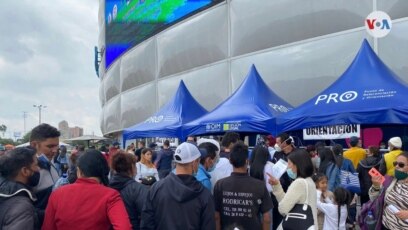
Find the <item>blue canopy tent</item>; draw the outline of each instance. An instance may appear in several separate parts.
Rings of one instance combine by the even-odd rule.
[[[123,138],[124,142],[130,139],[152,137],[176,137],[182,140],[184,139],[182,132],[182,125],[199,117],[208,112],[195,100],[186,87],[183,81],[181,81],[175,94],[168,103],[164,105],[161,109],[143,122],[140,123],[128,128],[123,131]]]
[[[232,95],[212,111],[197,119],[184,125],[184,131],[185,135],[198,135],[214,133],[222,133],[227,131],[269,133],[276,134],[275,119],[277,115],[292,109],[292,106],[271,91],[262,79],[253,64],[249,73],[240,86]]]
[[[287,131],[329,125],[356,124],[408,124],[408,88],[406,83],[404,82],[383,63],[371,48],[367,40],[364,40],[360,49],[354,60],[345,72],[330,86],[325,90],[311,99],[289,112],[278,117],[277,120],[278,132]]]

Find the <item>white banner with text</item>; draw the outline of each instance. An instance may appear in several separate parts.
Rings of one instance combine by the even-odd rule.
[[[360,125],[356,124],[349,124],[347,125],[343,125],[323,126],[315,127],[311,128],[303,129],[303,139],[306,140],[316,140],[337,139],[342,139],[349,138],[353,136],[361,137],[360,136]]]

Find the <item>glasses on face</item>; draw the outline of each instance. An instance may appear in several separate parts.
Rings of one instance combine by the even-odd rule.
[[[405,163],[401,162],[394,161],[396,162],[393,162],[394,167],[396,167],[398,165],[399,168],[404,168],[405,167]]]

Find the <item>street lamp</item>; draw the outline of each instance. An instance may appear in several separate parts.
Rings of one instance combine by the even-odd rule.
[[[39,112],[39,124],[41,124],[41,110],[47,108],[47,106],[43,105],[34,105],[32,106],[38,108]]]

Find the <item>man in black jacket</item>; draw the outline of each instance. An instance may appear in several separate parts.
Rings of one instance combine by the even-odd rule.
[[[35,197],[30,188],[37,185],[39,180],[39,170],[37,158],[35,155],[35,150],[29,148],[21,147],[13,150],[0,157],[0,229],[25,229],[23,230],[39,229],[38,221],[33,204]]]
[[[171,173],[165,178],[155,183],[150,189],[148,195],[142,214],[141,229],[165,229],[169,230],[188,229],[207,229],[211,230],[215,229],[215,212],[213,200],[209,190],[204,187],[201,183],[197,181],[193,175],[197,173],[201,154],[195,145],[188,143],[183,143],[175,149],[174,160],[176,163],[176,169],[175,174]]]
[[[174,151],[170,148],[170,144],[169,140],[165,140],[163,144],[163,149],[160,150],[157,155],[159,155],[158,156],[155,162],[155,165],[157,169],[159,174],[159,178],[162,179],[166,177],[171,171],[172,167],[172,163]]]

